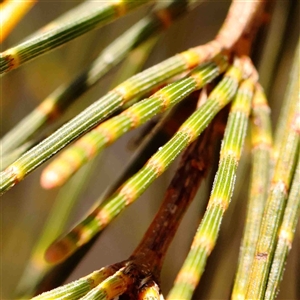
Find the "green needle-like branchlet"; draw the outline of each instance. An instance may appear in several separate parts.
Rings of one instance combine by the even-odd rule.
[[[292,116],[290,111],[295,110],[297,105],[299,108],[299,101],[300,79],[299,81],[300,75],[300,54],[299,56],[300,50],[300,39],[298,45],[295,52],[293,62],[293,66],[289,76],[289,83],[287,88],[278,120],[276,123],[276,130],[274,136],[274,145],[272,153],[272,161],[275,165],[278,158],[281,145],[284,136],[289,128],[289,124],[291,120],[288,119]]]
[[[46,253],[47,261],[56,263],[65,259],[79,247],[88,242],[95,234],[101,230],[125,208],[138,198],[150,185],[153,181],[163,173],[174,160],[208,125],[214,117],[231,99],[235,94],[242,76],[243,61],[237,59],[234,64],[226,73],[222,80],[210,95],[208,100],[193,114],[183,124],[170,141],[160,148],[158,152],[150,158],[142,169],[123,184],[118,191],[93,211],[67,235],[50,246]]]
[[[278,231],[281,223],[286,201],[290,187],[292,177],[299,153],[299,118],[300,112],[299,101],[299,97],[293,97],[293,102],[291,105],[287,120],[288,122],[286,133],[282,137],[281,145],[278,158],[272,178],[267,201],[262,222],[256,249],[249,282],[246,299],[260,299],[264,298],[270,268],[276,245]]]
[[[73,207],[79,198],[79,196],[84,189],[88,182],[90,182],[90,178],[97,164],[95,160],[91,160],[88,164],[77,173],[59,192],[55,200],[46,222],[40,238],[34,248],[34,249],[16,290],[18,295],[22,297],[27,297],[33,294],[37,288],[38,284],[48,275],[53,266],[47,263],[44,258],[44,253],[50,243],[60,235],[64,229],[66,223]],[[136,49],[126,58],[124,66],[118,71],[115,81],[116,85],[122,81],[124,72],[129,77],[137,72],[141,69],[150,53],[157,39],[154,41],[150,40]],[[137,50],[140,56],[133,61],[132,56],[136,57]],[[112,190],[115,191],[116,187]]]
[[[94,103],[39,144],[27,152],[4,171],[0,173],[0,194],[9,189],[44,162],[70,143],[79,136],[98,124],[106,117],[114,112],[134,97],[140,96],[160,85],[170,78],[178,74],[193,68],[199,64],[215,56],[220,50],[218,44],[211,43],[187,50],[168,59],[130,78],[118,86]]]
[[[235,44],[244,32],[248,30],[257,14],[263,6],[263,2],[255,3],[249,6],[241,6],[235,1],[231,6],[230,11],[228,16],[215,39],[207,44],[190,49],[174,56],[134,76],[121,84],[86,109],[59,129],[56,132],[26,153],[19,159],[0,174],[0,193],[5,192],[21,180],[41,164],[74,140],[101,122],[104,118],[113,113],[123,105],[133,98],[143,95],[172,77],[191,69],[202,63],[211,59],[221,52],[224,49],[230,50]],[[229,14],[237,8],[238,6],[238,13]],[[239,23],[242,19],[242,25],[237,27],[235,22]],[[116,3],[123,3],[121,0]]]
[[[144,4],[151,0],[141,0],[137,1],[127,0],[116,0],[101,2],[90,0],[76,7],[56,20],[52,22],[22,43],[1,53],[0,62],[0,74],[7,72],[34,58],[71,40],[93,29],[100,27],[117,18],[125,14],[131,10]]]
[[[206,212],[196,234],[191,250],[169,298],[174,299],[190,299],[203,273],[207,259],[215,245],[223,217],[230,203],[247,128],[251,100],[254,100],[252,125],[253,163],[248,222],[242,247],[240,265],[242,275],[237,274],[237,282],[243,284],[232,294],[238,298],[274,298],[283,270],[284,261],[291,247],[294,232],[300,211],[299,194],[300,168],[299,153],[300,143],[298,82],[293,82],[279,127],[272,158],[269,159],[271,145],[269,116],[264,97],[258,87],[255,74],[247,72],[254,68],[243,58],[238,58],[227,72],[205,88],[203,92],[213,90],[205,103],[193,113],[168,142],[163,146],[151,147],[158,150],[148,161],[144,160],[127,178],[117,190],[104,197],[105,201],[94,206],[92,212],[69,232],[51,245],[42,260],[55,271],[48,278],[51,286],[58,279],[57,270],[61,270],[62,278],[71,269],[70,259],[58,266],[54,266],[69,257],[77,252],[81,257],[103,229],[128,206],[136,200],[204,130],[213,120],[218,112],[234,98],[221,150],[219,166]],[[6,191],[67,146],[75,142],[54,164],[44,186],[53,187],[53,177],[58,177],[56,185],[60,185],[87,161],[108,145],[125,133],[170,108],[217,75],[212,62],[220,54],[240,57],[253,51],[259,53],[261,44],[255,37],[263,19],[262,9],[267,1],[247,1],[233,0],[227,17],[220,31],[213,41],[203,46],[196,47],[175,56],[127,80],[115,88],[39,144],[24,153],[16,152],[18,157],[0,173],[0,194]],[[187,205],[173,206],[165,204],[168,215],[158,214],[140,245],[128,260],[104,268],[65,286],[35,297],[35,299],[113,299],[163,300],[159,285],[160,272],[166,250],[173,237],[181,216]],[[0,57],[0,73],[6,73],[22,64],[114,19],[151,0],[109,0],[105,1],[88,0],[29,38],[25,42],[2,53]],[[59,87],[37,110],[28,123],[21,123],[18,134],[10,137],[12,141],[2,144],[6,156],[30,137],[51,115],[64,110],[68,101],[81,94],[98,81],[100,77],[151,32],[162,26],[166,27],[181,11],[169,10],[163,1],[155,1],[164,8],[153,14],[153,23],[146,23],[151,17],[142,20],[125,35],[104,52],[103,56],[98,60],[70,85]],[[173,186],[186,194],[188,183],[192,189],[198,184],[192,180],[190,166],[196,166],[197,160],[184,164],[187,176],[182,175],[180,184]],[[182,6],[182,13],[196,0],[165,0]],[[173,82],[150,97],[136,104],[139,100],[149,96],[149,92],[167,82]],[[210,154],[215,135],[201,144]],[[203,164],[199,163],[196,167],[207,168],[211,161],[200,154]],[[207,74],[202,74],[204,66],[199,63],[205,63],[212,68]],[[268,201],[262,218],[267,189],[270,184]],[[223,131],[223,124],[217,123],[217,131]],[[22,136],[22,127],[30,130]],[[59,210],[54,219],[62,216]],[[248,263],[244,269],[243,258]],[[296,69],[293,79],[299,75]],[[242,276],[248,277],[244,282]]]
[[[279,290],[279,285],[282,278],[284,272],[285,264],[288,254],[291,249],[295,231],[296,229],[300,214],[300,157],[298,154],[298,162],[291,187],[291,189],[287,203],[286,208],[284,212],[283,221],[280,227],[277,244],[268,281],[267,288],[264,299],[275,299],[276,296]]]
[[[300,187],[299,168],[299,145],[298,148],[298,163],[291,187],[283,217],[283,220],[278,232],[277,234],[277,243],[274,256],[270,270],[265,296],[265,299],[274,299],[279,290],[279,286],[284,270],[285,262],[292,245],[295,230],[299,216]],[[280,155],[287,155],[282,150],[281,145],[287,141],[284,137],[291,128],[298,130],[298,137],[300,132],[299,117],[300,110],[299,107],[300,100],[299,95],[299,59],[300,43],[298,42],[293,62],[293,67],[290,74],[289,86],[288,86],[279,118],[277,124],[275,135],[272,162],[274,164],[280,159]],[[287,164],[285,168],[290,168]]]
[[[60,190],[57,196],[54,200],[53,206],[46,221],[40,237],[32,252],[28,262],[16,289],[16,293],[19,297],[26,298],[33,295],[36,290],[39,283],[45,274],[51,269],[52,265],[46,262],[44,258],[44,253],[50,243],[62,233],[66,226],[66,223],[73,208],[78,201],[80,195],[86,186],[89,179],[94,171],[95,161],[93,160],[83,168]]]
[[[67,299],[74,300],[79,299],[83,296],[90,291],[104,280],[115,273],[116,269],[112,267],[105,267],[97,271],[96,271],[80,279],[63,286],[57,288],[48,292],[43,293],[31,299],[38,300]]]
[[[127,285],[128,290],[125,294],[132,294],[129,299],[150,300],[159,300],[163,299],[158,282],[163,261],[168,248],[184,214],[192,200],[201,182],[207,174],[211,164],[211,160],[214,148],[212,144],[219,135],[220,120],[212,124],[198,139],[187,148],[181,160],[180,165],[166,192],[163,202],[159,210],[140,243],[128,259],[114,266],[122,272],[117,276],[107,278],[105,286],[107,293],[111,299],[115,294],[120,292],[116,288],[112,283],[116,283],[116,280],[112,281],[111,279],[118,279],[119,275],[130,276],[132,280],[128,281],[125,276],[122,286]],[[92,294],[103,295],[104,281],[102,285],[97,287],[91,291]],[[119,265],[127,267],[121,270]],[[182,104],[180,109],[176,108],[182,112]],[[127,287],[123,287],[124,292]],[[131,285],[132,281],[135,284]]]
[[[110,300],[115,298],[124,293],[127,289],[133,282],[133,278],[131,278],[131,276],[130,272],[125,272],[126,267],[123,267],[114,274],[109,277],[105,280],[84,296],[80,299],[85,300]]]
[[[11,152],[7,153],[4,154],[3,151],[1,151],[0,160],[0,168],[1,172],[3,170],[12,163],[16,160],[24,153],[30,149],[34,143],[33,141],[29,141],[25,143],[24,143],[20,146],[12,150]],[[1,143],[0,145],[0,149],[2,150],[1,147]]]
[[[138,22],[103,50],[97,59],[83,72],[74,78],[71,82],[60,86],[52,93],[32,112],[3,137],[0,142],[3,154],[19,146],[50,120],[52,120],[58,116],[86,91],[99,81],[110,69],[121,61],[127,55],[129,51],[135,48],[159,30],[167,27],[165,19],[169,22],[186,12],[187,5],[186,1],[171,0],[156,6],[151,14]]]
[[[272,144],[271,130],[270,109],[268,105],[267,100],[260,86],[257,86],[252,102],[251,123],[252,162],[251,183],[250,182],[249,201],[247,211],[246,223],[242,243],[240,249],[239,261],[232,295],[232,299],[240,300],[245,298],[246,291],[257,241],[261,222],[266,201],[269,181],[269,167],[270,155]]]
[[[226,57],[221,56],[216,58],[214,62],[207,63],[195,69],[189,76],[170,84],[157,92],[150,97],[132,106],[120,114],[99,125],[94,129],[81,138],[73,145],[65,151],[45,169],[41,179],[42,187],[51,188],[64,184],[81,166],[100,152],[103,148],[116,140],[130,130],[138,127],[146,122],[156,115],[172,107],[185,98],[194,91],[199,89],[210,82],[225,70],[228,66]]]
[[[225,131],[220,154],[219,168],[216,174],[209,202],[206,211],[195,236],[189,253],[175,281],[174,285],[169,294],[167,299],[191,299],[191,298],[203,272],[207,259],[215,245],[223,216],[230,202],[234,186],[237,168],[246,134],[251,102],[253,96],[254,82],[252,78],[242,81],[232,105]]]

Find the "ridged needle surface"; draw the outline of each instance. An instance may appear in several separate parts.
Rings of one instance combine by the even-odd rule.
[[[4,136],[0,141],[2,153],[8,152],[20,145],[35,133],[50,120],[52,121],[59,116],[77,99],[85,92],[99,81],[111,68],[119,63],[130,51],[138,46],[152,35],[169,26],[172,21],[187,11],[188,3],[184,1],[170,0],[170,1],[161,3],[147,16],[142,19],[125,32],[102,51],[98,57],[82,72],[74,77],[70,82],[62,84],[53,92],[36,108]],[[167,24],[165,20],[168,20]]]
[[[294,176],[289,196],[286,207],[284,212],[283,221],[280,227],[278,234],[278,239],[269,277],[266,292],[264,299],[270,300],[275,298],[279,291],[279,285],[282,279],[285,267],[286,260],[289,253],[292,247],[292,243],[294,238],[294,234],[299,220],[300,212],[300,156],[298,156],[298,162],[296,170]]]
[[[300,114],[299,97],[292,97],[293,102],[290,109],[287,120],[288,121],[286,134],[282,136],[282,140],[278,158],[275,167],[270,186],[268,197],[260,231],[253,264],[252,265],[250,278],[246,296],[246,299],[260,299],[264,297],[270,268],[276,245],[277,235],[281,222],[293,174],[299,153]]]
[[[70,143],[79,136],[98,124],[106,117],[114,112],[128,101],[158,86],[170,78],[178,74],[193,68],[200,63],[212,58],[219,52],[219,47],[209,43],[209,44],[190,49],[174,56],[134,76],[130,78],[118,86],[94,103],[39,144],[27,152],[0,174],[0,193],[3,193],[20,181],[28,174],[34,170],[45,161]]]
[[[125,208],[138,198],[150,185],[154,180],[162,174],[176,157],[206,128],[217,112],[229,102],[235,93],[242,76],[242,65],[241,61],[237,60],[235,65],[228,70],[222,80],[210,95],[206,103],[202,106],[181,126],[177,132],[169,142],[159,149],[157,153],[151,157],[142,169],[123,184],[117,192],[96,208],[80,223],[63,238],[55,242],[48,249],[46,253],[46,257],[49,262],[56,263],[63,260],[81,246],[90,240],[95,234],[101,230]]]
[[[215,176],[213,187],[206,211],[195,236],[190,250],[184,263],[176,278],[174,285],[166,299],[191,299],[194,291],[199,281],[204,270],[207,259],[215,245],[223,216],[230,202],[235,182],[237,168],[246,134],[251,102],[253,96],[254,84],[252,78],[242,81],[232,105],[225,131],[220,154],[220,158],[218,170]]]
[[[113,20],[126,14],[131,10],[151,1],[149,0],[141,0],[137,1],[123,0],[116,0],[101,2],[90,0],[79,5],[46,26],[30,37],[28,37],[26,41],[1,53],[0,60],[0,73],[2,74],[18,67],[22,64],[79,36],[91,30],[104,25]]]
[[[66,150],[61,153],[42,173],[41,182],[42,186],[46,188],[52,188],[63,184],[80,168],[88,161],[94,157],[105,147],[115,141],[127,132],[142,125],[156,115],[172,107],[184,99],[191,93],[207,84],[225,70],[228,65],[226,57],[220,56],[213,62],[207,63],[191,72],[191,74],[185,78],[168,85],[154,94],[149,98],[139,102],[120,114],[99,125],[77,141]]]
[[[242,243],[240,247],[239,261],[233,290],[231,298],[237,300],[245,299],[245,296],[247,287],[256,245],[258,237],[262,218],[268,191],[270,166],[270,154],[272,146],[272,142],[270,112],[266,97],[261,87],[257,85],[252,103],[251,120],[251,136],[252,158],[252,164],[251,179],[247,212],[246,219],[246,223],[244,231]]]
[[[79,299],[95,287],[104,280],[110,276],[115,273],[115,269],[105,267],[100,270],[92,273],[80,279],[63,286],[57,288],[48,292],[43,293],[31,299],[34,300],[43,300],[62,299],[66,300],[67,299],[74,300]]]

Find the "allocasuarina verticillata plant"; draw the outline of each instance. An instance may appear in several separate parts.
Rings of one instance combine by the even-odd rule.
[[[20,182],[51,159],[41,173],[40,184],[45,189],[59,191],[40,236],[32,251],[19,282],[14,283],[14,297],[26,299],[193,299],[216,297],[195,290],[213,259],[209,258],[218,244],[218,238],[235,189],[248,189],[246,211],[240,219],[241,224],[227,226],[228,233],[234,231],[234,226],[244,233],[238,238],[239,252],[230,268],[233,274],[223,299],[274,299],[278,293],[287,257],[292,246],[300,210],[300,174],[299,145],[300,123],[299,74],[299,45],[293,49],[294,56],[284,100],[279,105],[280,113],[276,124],[272,127],[271,110],[277,107],[270,101],[271,89],[268,85],[265,92],[260,73],[264,73],[261,61],[268,61],[262,50],[273,46],[269,69],[279,64],[284,48],[270,39],[278,7],[271,1],[232,1],[225,19],[215,36],[205,43],[188,48],[147,68],[143,66],[159,44],[162,33],[180,18],[187,18],[197,10],[201,1],[185,0],[153,1],[122,0],[100,1],[89,0],[76,6],[14,46],[10,46],[1,53],[0,66],[4,85],[15,71],[29,68],[32,59],[36,59],[88,32],[95,30],[126,15],[134,10],[146,14],[109,43],[74,76],[56,88],[26,116],[5,133],[1,139],[1,164],[0,189],[4,199],[14,191],[9,191]],[[93,272],[67,284],[63,282],[95,243],[104,229],[166,172],[176,158],[180,159],[158,211],[139,244],[128,258],[103,267],[96,259],[93,263]],[[124,170],[117,169],[115,178],[92,206],[86,216],[66,231],[66,225],[81,193],[85,195],[88,184],[97,181],[96,158],[103,150],[143,124],[141,131],[133,144],[136,152]],[[205,204],[194,239],[170,290],[162,288],[164,280],[162,269],[167,252],[186,211],[194,198]],[[7,0],[2,3],[2,42],[34,2],[18,2]],[[72,116],[72,108],[76,107],[75,100],[113,74],[112,69],[124,60],[107,92],[89,105],[83,104],[83,110]],[[196,196],[197,190],[205,181],[210,190],[210,195]],[[239,168],[245,168],[242,158],[252,166],[249,176],[242,176]],[[277,32],[277,39],[284,40],[284,29]],[[266,82],[275,82],[270,70]],[[216,289],[219,282],[211,280],[211,289]],[[289,17],[297,4],[286,4],[290,9]],[[219,258],[226,263],[226,255],[221,254]],[[237,201],[246,203],[244,197],[239,196]],[[281,26],[287,30],[290,26],[287,22]],[[249,146],[252,153],[243,154]],[[85,56],[90,55],[84,46]],[[225,253],[226,242],[221,247]],[[97,251],[101,258],[101,246]],[[33,194],[26,189],[26,195]]]

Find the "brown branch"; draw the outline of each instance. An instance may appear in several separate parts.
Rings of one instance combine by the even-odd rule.
[[[124,279],[128,283],[119,298],[121,300],[135,299],[144,300],[155,299],[159,300],[162,296],[159,285],[161,268],[168,248],[173,238],[185,212],[192,201],[201,182],[206,176],[211,165],[215,141],[222,131],[223,134],[226,114],[221,113],[196,141],[187,148],[181,160],[180,165],[175,174],[168,188],[163,202],[158,212],[140,243],[129,259],[117,264],[105,268],[110,268],[116,266]],[[111,278],[117,274],[116,272]]]
[[[216,138],[220,131],[220,120],[218,120],[206,129],[206,130],[185,152],[181,160],[180,165],[168,188],[163,202],[158,212],[139,245],[131,256],[129,260],[133,261],[139,265],[142,265],[145,273],[150,274],[155,280],[159,280],[160,272],[165,255],[184,214],[195,195],[201,182],[205,177],[211,165],[214,145]]]
[[[262,16],[265,8],[266,0],[246,1],[234,0],[229,9],[229,11],[223,24],[216,37],[215,36],[215,41],[220,44],[222,49],[234,52],[239,55],[248,55],[250,52],[252,43],[256,35],[257,31],[261,24],[262,20]]]

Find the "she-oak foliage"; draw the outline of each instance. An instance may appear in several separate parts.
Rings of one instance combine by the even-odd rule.
[[[188,299],[209,298],[209,292],[201,292],[201,278],[212,274],[209,267],[214,261],[213,250],[220,242],[225,262],[228,243],[217,240],[227,213],[243,222],[237,225],[244,232],[238,241],[241,249],[233,267],[231,285],[221,289],[228,292],[223,298],[242,299],[273,299],[277,296],[287,257],[292,247],[300,211],[300,158],[299,154],[300,114],[299,83],[299,45],[293,49],[294,57],[284,98],[279,105],[280,113],[275,126],[271,125],[272,110],[276,108],[272,103],[272,93],[265,91],[260,75],[259,61],[264,58],[262,51],[272,36],[272,27],[279,5],[269,1],[232,1],[226,18],[214,38],[203,44],[186,49],[142,71],[144,63],[155,49],[163,32],[179,20],[200,9],[200,1],[188,0],[149,1],[143,0],[113,0],[101,2],[90,0],[79,4],[27,38],[1,52],[0,69],[2,76],[12,76],[16,68],[29,68],[31,61],[57,48],[88,32],[95,30],[136,10],[144,10],[146,15],[101,50],[98,57],[72,78],[58,87],[1,138],[1,160],[0,187],[4,202],[13,188],[52,158],[42,172],[40,182],[43,188],[59,190],[40,237],[33,249],[19,282],[14,283],[15,288],[8,297],[27,299]],[[105,266],[99,265],[96,259],[93,263],[93,272],[67,284],[63,282],[98,239],[102,231],[129,206],[135,202],[169,168],[176,158],[180,160],[157,213],[140,242],[129,257],[119,262]],[[84,194],[87,186],[97,180],[99,170],[95,171],[96,156],[124,135],[146,123],[134,144],[135,153],[123,171],[119,168],[118,175],[105,191],[97,191],[99,195],[86,215],[68,230],[66,225],[80,193]],[[203,212],[199,213],[199,224],[188,251],[170,289],[165,290],[162,269],[169,247],[186,211],[194,198],[204,204]],[[109,90],[75,116],[67,120],[63,116],[80,96],[105,80],[104,76],[124,60]],[[5,38],[29,8],[29,4],[7,0],[1,3],[3,16],[1,41]],[[228,211],[235,190],[245,189],[249,184],[247,200],[237,196],[237,202],[245,201],[246,213],[240,218]],[[274,58],[269,67],[278,66],[284,47],[277,46],[272,49]],[[241,178],[239,168],[246,169],[243,157],[251,166],[250,175]],[[207,184],[211,195],[195,195],[201,184]],[[59,118],[63,120],[54,130],[49,124]],[[219,280],[211,280],[211,290],[222,284]],[[289,16],[297,5],[287,4],[290,10]],[[280,33],[290,28],[287,21]],[[268,80],[274,83],[274,76],[269,74]],[[276,38],[283,40],[283,33]],[[226,231],[235,231],[227,226]],[[101,257],[101,246],[97,251]],[[250,143],[251,154],[247,152]]]

